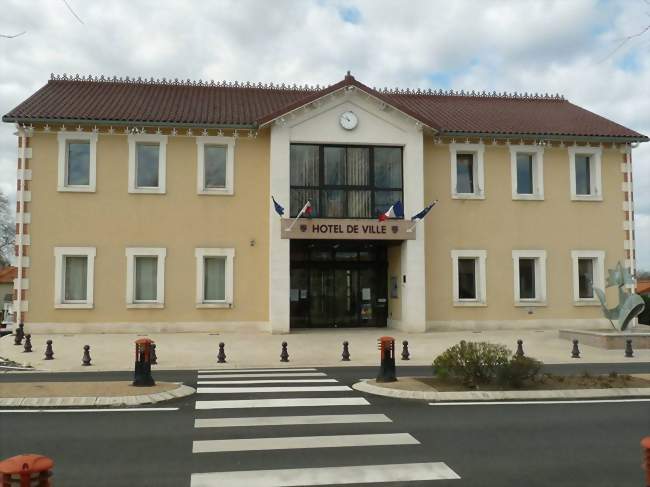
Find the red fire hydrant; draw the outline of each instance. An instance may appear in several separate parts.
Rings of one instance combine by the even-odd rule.
[[[1,487],[51,487],[50,479],[54,463],[52,459],[38,454],[27,454],[15,456],[0,462],[0,473],[2,481]]]
[[[650,437],[645,437],[641,440],[642,456],[642,462],[641,466],[645,473],[645,486],[650,487]]]

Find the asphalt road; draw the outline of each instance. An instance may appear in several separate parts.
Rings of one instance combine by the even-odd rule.
[[[305,468],[344,466],[442,462],[461,479],[370,483],[362,484],[373,486],[422,485],[443,486],[598,486],[609,487],[644,486],[639,440],[650,433],[650,402],[583,403],[571,404],[432,406],[423,401],[400,400],[367,395],[354,391],[326,393],[321,392],[201,394],[159,405],[179,409],[171,411],[91,412],[31,413],[0,412],[0,459],[28,451],[44,454],[55,459],[54,481],[58,487],[93,486],[190,486],[191,475],[196,473],[288,469],[297,477]],[[195,428],[195,419],[275,416],[282,415],[336,415],[341,414],[383,414],[393,422],[211,428]],[[197,400],[222,400],[311,398],[324,397],[363,398],[371,405],[196,410]],[[410,434],[417,443],[388,445],[268,450],[281,444],[285,437],[324,435],[396,436]],[[265,449],[257,444],[233,448],[229,443],[225,449],[263,448],[255,451],[224,451],[193,453],[193,443],[214,440],[236,440],[242,438],[272,438]],[[372,377],[377,370],[367,367],[338,367],[317,369],[339,382],[325,385],[349,385],[361,378]],[[553,367],[554,373],[573,372],[575,367],[595,373],[605,373],[615,368],[621,372],[644,372],[650,369],[650,364],[625,364],[618,366],[577,365]],[[47,380],[127,380],[131,374],[86,372],[78,374],[47,374]],[[155,371],[155,379],[180,381],[196,386],[197,371]],[[399,368],[401,375],[421,375],[430,372],[427,367]],[[22,374],[21,380],[43,380],[42,374]],[[16,374],[0,374],[0,381],[15,380]],[[337,477],[330,485],[338,485],[347,479]],[[275,383],[266,386],[295,386]],[[224,448],[223,441],[216,448]]]

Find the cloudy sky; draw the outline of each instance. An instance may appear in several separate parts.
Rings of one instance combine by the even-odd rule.
[[[650,134],[650,30],[638,36],[650,23],[650,0],[480,1],[362,1],[290,0],[188,1],[135,0],[103,2],[68,0],[72,13],[62,0],[3,0],[0,34],[10,35],[27,32],[13,39],[0,38],[0,111],[4,114],[45,83],[52,72],[132,76],[323,84],[339,81],[348,69],[364,83],[375,86],[465,89],[562,93],[571,101],[643,133]],[[650,142],[634,150],[637,233],[640,268],[650,269]],[[0,127],[0,189],[15,198],[16,140],[8,123]]]

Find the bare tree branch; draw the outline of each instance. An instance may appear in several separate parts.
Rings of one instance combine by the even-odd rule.
[[[645,26],[645,27],[635,34],[628,36],[624,37],[615,49],[614,49],[604,58],[599,62],[599,64],[605,61],[611,57],[625,45],[630,41],[636,38],[640,37],[650,30],[650,24]]]
[[[0,34],[0,37],[5,38],[12,39],[20,36],[26,33],[26,31],[22,31],[22,32],[12,35]]]
[[[77,20],[82,24],[84,24],[84,22],[82,20],[76,13],[68,3],[67,0],[62,0],[68,9]]]

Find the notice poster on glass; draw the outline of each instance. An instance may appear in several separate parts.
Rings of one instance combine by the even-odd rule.
[[[290,301],[293,302],[297,302],[299,299],[299,289],[293,289],[293,287],[290,291]]]
[[[371,299],[371,288],[362,288],[362,300],[366,301],[370,301]]]

